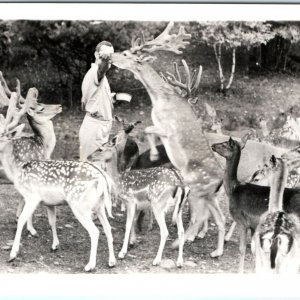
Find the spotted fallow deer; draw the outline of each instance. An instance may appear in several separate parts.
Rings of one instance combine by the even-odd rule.
[[[119,254],[119,258],[123,259],[126,255],[129,241],[132,245],[135,241],[135,229],[133,225],[136,211],[144,207],[151,207],[160,229],[161,240],[157,254],[153,261],[153,265],[159,265],[161,261],[163,251],[168,235],[168,231],[165,220],[165,215],[170,208],[174,207],[172,221],[177,224],[179,243],[179,250],[177,262],[177,267],[183,267],[183,261],[184,229],[182,221],[182,211],[190,190],[188,186],[184,185],[181,177],[175,169],[160,167],[141,170],[132,170],[125,172],[119,172],[117,165],[117,155],[116,146],[119,142],[123,142],[118,135],[112,140],[105,144],[87,158],[93,162],[101,161],[107,163],[107,170],[115,184],[115,190],[117,195],[125,205],[127,210],[126,228],[124,240],[122,248]]]
[[[7,169],[8,173],[13,180],[15,187],[24,198],[25,204],[18,220],[17,230],[11,251],[9,261],[13,261],[16,257],[19,250],[22,231],[26,222],[40,203],[50,207],[56,206],[67,202],[78,220],[89,233],[91,240],[91,249],[89,262],[85,267],[85,271],[90,271],[94,269],[96,265],[96,257],[99,231],[92,220],[92,213],[96,213],[102,225],[107,238],[109,251],[109,266],[115,266],[115,259],[113,249],[113,240],[109,223],[106,216],[105,209],[110,217],[111,215],[111,188],[112,182],[109,176],[101,169],[87,162],[40,160],[33,160],[25,162],[12,154],[13,140],[22,131],[24,124],[17,126],[20,114],[14,114],[11,119],[9,110],[6,119],[0,116],[0,158],[1,162]],[[29,89],[24,106],[21,110],[25,110],[28,106],[30,102],[30,95],[34,94],[35,89]],[[13,92],[10,101],[18,101],[18,94]],[[58,242],[54,240],[52,247],[56,247]],[[54,231],[56,229],[55,223],[51,226]],[[30,147],[26,150],[30,151]]]
[[[208,207],[215,219],[219,230],[218,243],[218,247],[211,255],[215,257],[222,255],[225,229],[224,226],[224,217],[217,202],[214,198],[215,193],[220,187],[222,183],[222,171],[211,150],[207,140],[202,131],[201,121],[198,119],[190,105],[186,100],[175,91],[175,88],[163,80],[155,70],[146,62],[152,58],[143,54],[160,50],[164,50],[179,54],[181,53],[180,48],[184,48],[188,43],[191,36],[185,33],[184,28],[181,27],[178,34],[170,34],[173,23],[171,22],[160,36],[151,41],[137,40],[132,43],[131,49],[120,53],[114,53],[112,56],[112,63],[119,68],[126,69],[134,73],[137,79],[141,81],[146,88],[152,102],[153,107],[151,115],[154,126],[146,128],[146,132],[155,134],[159,136],[173,165],[179,170],[184,179],[185,183],[191,185],[191,192],[190,197],[195,199],[193,207],[191,209],[191,218],[192,222],[200,219],[201,224],[203,220],[203,215],[201,210],[204,205]],[[200,201],[200,199],[206,199],[206,201]]]
[[[7,103],[9,104],[5,124],[13,128],[26,113],[28,122],[34,133],[32,136],[21,136],[11,140],[10,146],[6,148],[6,152],[1,154],[8,158],[8,159],[4,159],[3,168],[8,179],[14,182],[14,178],[10,171],[10,166],[5,162],[9,160],[10,155],[16,160],[26,162],[31,160],[50,159],[56,143],[56,137],[51,119],[62,111],[61,105],[47,105],[37,102],[38,93],[37,89],[33,88],[29,90],[26,99],[21,96],[20,89],[20,84],[18,81],[17,90],[17,96]],[[47,208],[49,222],[54,234],[53,241],[52,250],[56,250],[58,244],[58,240],[56,230],[53,226],[56,214],[55,210],[55,206]],[[6,97],[11,97],[12,93],[7,84],[1,72],[0,75],[1,86],[5,87],[5,93]],[[27,229],[31,235],[36,236],[37,233],[32,224],[32,215],[27,222]],[[17,211],[17,218],[20,215],[24,205],[23,199],[20,199],[19,205]],[[13,120],[12,125],[8,124]]]
[[[283,212],[283,195],[290,168],[300,167],[300,161],[299,157],[296,161],[286,161],[281,158],[275,158],[273,155],[270,160],[271,176],[271,180],[270,197],[268,210],[261,218],[251,242],[252,252],[254,253],[256,262],[255,267],[256,273],[298,273],[300,264],[300,222],[299,218],[296,214]]]

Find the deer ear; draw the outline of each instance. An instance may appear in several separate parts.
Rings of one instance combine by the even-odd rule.
[[[244,135],[241,139],[241,144],[240,142],[241,148],[242,149],[245,147],[246,143],[248,140],[250,136],[250,133],[248,133]]]
[[[27,111],[27,114],[32,117],[33,117],[34,113],[33,109],[31,108],[30,107]]]
[[[275,156],[273,154],[270,159],[270,162],[272,166],[276,166],[277,161]]]

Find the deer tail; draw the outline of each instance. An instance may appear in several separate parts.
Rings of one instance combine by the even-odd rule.
[[[111,198],[113,183],[112,179],[104,172],[102,172],[102,176],[99,176],[98,182],[97,191],[99,194],[103,194],[104,203],[107,213],[109,217],[113,218],[112,213],[112,200]],[[103,179],[104,176],[105,182],[107,184],[104,184]]]
[[[176,224],[177,217],[182,211],[183,206],[189,194],[190,190],[190,188],[186,186],[176,186],[176,188],[174,192],[173,198],[177,198],[177,199],[173,213],[172,218],[172,223],[175,224]]]

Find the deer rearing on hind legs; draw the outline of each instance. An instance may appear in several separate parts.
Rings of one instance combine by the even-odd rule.
[[[112,63],[119,68],[128,70],[134,73],[135,77],[143,83],[151,99],[153,107],[151,115],[154,126],[147,129],[147,133],[152,133],[159,136],[166,150],[168,156],[172,164],[179,170],[186,184],[190,185],[191,189],[190,198],[194,199],[191,209],[191,218],[192,222],[203,223],[203,213],[201,209],[204,205],[208,207],[216,221],[219,230],[218,239],[218,248],[211,255],[215,257],[222,255],[225,231],[224,224],[225,223],[223,214],[219,207],[215,197],[216,192],[222,184],[222,171],[215,158],[202,131],[201,121],[197,118],[190,105],[186,100],[175,91],[175,88],[163,80],[159,75],[148,63],[153,57],[145,55],[158,50],[164,50],[179,54],[181,53],[180,48],[184,48],[188,43],[188,40],[191,36],[185,32],[182,26],[177,34],[170,34],[173,24],[171,21],[163,33],[151,41],[144,41],[144,39],[140,39],[133,41],[131,49],[120,53],[114,53],[112,56]],[[188,232],[195,229],[190,227],[186,233],[188,236]]]
[[[168,230],[165,221],[165,214],[170,207],[174,207],[172,222],[177,224],[179,244],[179,252],[177,262],[177,267],[183,267],[183,261],[184,230],[182,219],[182,211],[189,192],[189,188],[183,184],[181,178],[176,170],[162,167],[139,170],[132,170],[125,172],[120,172],[117,166],[117,155],[116,146],[119,142],[122,143],[122,139],[119,140],[120,136],[113,139],[114,140],[107,143],[87,158],[93,162],[101,161],[107,163],[107,170],[114,181],[116,194],[122,200],[126,207],[127,212],[126,227],[125,235],[122,249],[119,253],[119,258],[124,258],[127,252],[129,241],[132,245],[135,241],[135,229],[133,225],[136,209],[140,209],[145,206],[151,206],[155,217],[160,228],[161,239],[158,251],[152,265],[159,265],[161,261],[163,251],[168,235]]]

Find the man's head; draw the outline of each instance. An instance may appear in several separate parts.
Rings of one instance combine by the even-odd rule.
[[[103,41],[99,43],[98,43],[95,50],[95,54],[96,62],[99,59],[106,59],[110,58],[111,54],[114,53],[114,49],[111,43],[107,41]]]

